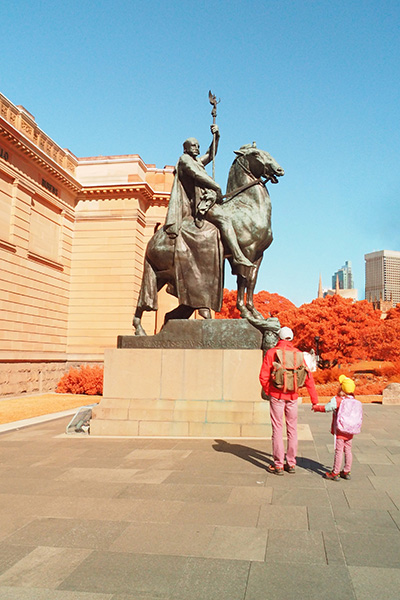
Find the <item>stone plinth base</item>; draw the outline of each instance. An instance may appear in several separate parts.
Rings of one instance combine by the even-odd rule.
[[[262,345],[262,333],[247,321],[243,319],[208,319],[202,320],[175,319],[167,322],[156,336],[118,336],[117,343],[117,348],[149,348],[200,349],[260,349]]]
[[[262,351],[258,349],[221,349],[123,348],[105,351],[104,395],[99,405],[94,408],[90,435],[115,436],[230,437],[270,437],[271,431],[269,412],[269,403],[261,399],[261,388],[258,377],[262,361]]]

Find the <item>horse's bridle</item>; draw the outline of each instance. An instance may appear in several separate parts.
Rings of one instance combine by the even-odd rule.
[[[221,199],[221,204],[225,204],[231,200],[236,196],[242,192],[258,184],[265,186],[266,182],[261,179],[263,178],[255,178],[249,169],[241,162],[239,157],[237,160],[238,165],[254,180],[236,189],[232,192],[223,195]],[[222,202],[224,200],[225,198],[225,202]]]

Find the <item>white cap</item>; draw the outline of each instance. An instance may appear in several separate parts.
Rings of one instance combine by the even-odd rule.
[[[293,340],[293,332],[290,328],[285,326],[280,329],[279,336],[281,340],[289,340],[289,341]]]

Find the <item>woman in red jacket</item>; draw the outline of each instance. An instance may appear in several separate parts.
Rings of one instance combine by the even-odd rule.
[[[284,469],[289,473],[295,473],[296,459],[298,442],[297,431],[298,397],[297,391],[285,392],[275,386],[272,379],[273,367],[277,349],[287,350],[301,353],[293,344],[293,331],[287,327],[282,327],[279,333],[280,339],[276,347],[270,349],[266,352],[260,373],[260,382],[270,401],[270,412],[272,428],[272,445],[274,464],[268,467],[268,471],[277,475],[283,475]],[[313,404],[318,404],[318,399],[313,378],[311,372],[307,369],[305,384]],[[285,414],[287,437],[286,463],[283,440],[283,416]]]

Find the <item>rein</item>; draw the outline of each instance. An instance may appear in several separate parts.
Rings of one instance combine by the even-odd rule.
[[[248,189],[258,184],[265,186],[265,182],[261,178],[254,178],[254,176],[249,169],[248,169],[241,163],[238,158],[237,163],[249,176],[253,178],[253,180],[246,184],[236,189],[232,192],[226,194],[222,196],[221,200],[221,204],[225,204],[232,200],[235,196]],[[222,201],[225,199],[224,203]]]

